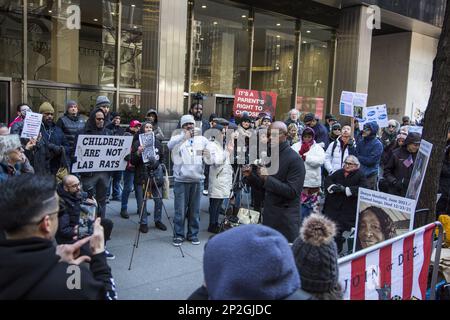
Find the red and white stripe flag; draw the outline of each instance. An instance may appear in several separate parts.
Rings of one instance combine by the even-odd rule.
[[[339,277],[341,285],[344,291],[344,300],[373,300],[399,298],[404,300],[415,299],[425,299],[427,285],[428,271],[431,256],[432,246],[432,233],[435,227],[434,224],[377,250],[371,252],[366,255],[339,265]]]

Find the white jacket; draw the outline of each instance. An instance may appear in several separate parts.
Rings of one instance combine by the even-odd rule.
[[[325,159],[325,152],[321,146],[315,142],[310,149],[305,155],[305,161],[304,161],[306,173],[304,183],[304,187],[316,188],[321,186],[321,167],[324,163]],[[301,142],[299,142],[290,147],[298,153],[301,147]]]
[[[230,163],[230,159],[229,152],[224,150],[223,149],[219,142],[215,141],[208,145],[208,150],[210,151],[211,157],[210,161],[205,161],[210,164],[209,173],[209,181],[208,190],[209,198],[218,199],[224,199],[229,197],[232,186],[233,172],[232,167]]]
[[[330,175],[343,167],[343,162],[349,154],[349,148],[347,147],[344,152],[344,156],[342,158],[342,154],[341,143],[339,139],[336,140],[336,145],[333,151],[333,146],[335,142],[330,143],[326,151],[325,164],[325,168]]]

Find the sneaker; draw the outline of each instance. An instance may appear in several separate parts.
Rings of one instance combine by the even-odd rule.
[[[129,219],[129,215],[126,209],[122,209],[120,212],[120,216],[125,219]]]
[[[148,225],[146,224],[140,224],[139,231],[140,229],[140,232],[144,233],[148,233]]]
[[[164,223],[163,223],[160,221],[156,221],[155,223],[155,227],[163,231],[166,231],[167,229],[167,228]]]
[[[108,260],[112,260],[115,259],[115,255],[111,253],[107,250],[105,248],[105,253],[106,257]]]
[[[183,239],[179,237],[175,237],[173,241],[173,245],[176,246],[181,246],[184,240]]]
[[[208,196],[208,190],[203,190],[203,194],[204,196]]]
[[[190,240],[193,245],[199,245],[200,243],[199,239],[196,237],[192,237]]]

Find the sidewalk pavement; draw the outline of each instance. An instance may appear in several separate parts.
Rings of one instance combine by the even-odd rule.
[[[162,231],[154,227],[153,216],[154,200],[149,200],[147,204],[149,215],[149,232],[145,234],[141,233],[138,248],[135,249],[131,270],[128,270],[133,247],[139,224],[134,193],[131,193],[128,204],[129,219],[120,218],[120,202],[112,201],[107,205],[106,216],[114,222],[114,227],[111,238],[107,243],[107,249],[117,257],[108,261],[114,277],[119,300],[139,300],[143,299],[160,300],[184,300],[203,283],[203,271],[202,262],[204,245],[212,234],[207,231],[209,220],[208,208],[210,203],[208,197],[202,195],[200,211],[200,230],[199,235],[200,245],[194,245],[187,241],[183,242],[182,248],[184,255],[183,259],[180,249],[172,245],[173,232],[163,207],[162,220],[167,227],[167,231]],[[174,215],[173,204],[173,193],[171,189],[170,200],[163,200],[172,224]]]

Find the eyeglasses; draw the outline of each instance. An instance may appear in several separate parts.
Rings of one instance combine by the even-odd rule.
[[[104,118],[96,118],[97,121],[104,121]]]
[[[389,125],[388,127],[391,128],[395,128],[397,126],[393,125]]]
[[[335,128],[337,129],[333,129],[333,131],[341,131],[341,129],[339,128]]]
[[[350,166],[357,165],[355,163],[345,162],[343,163],[346,165]]]

